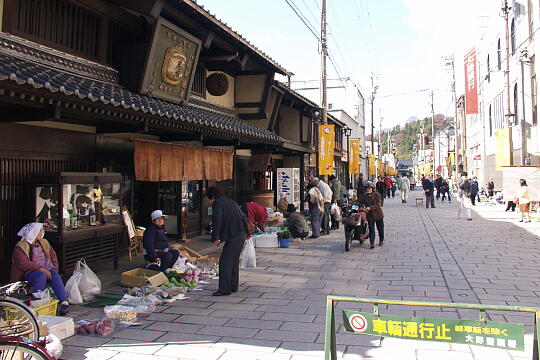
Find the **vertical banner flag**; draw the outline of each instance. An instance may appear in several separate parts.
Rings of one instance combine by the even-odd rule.
[[[329,175],[333,174],[334,166],[334,154],[335,144],[334,125],[322,124],[319,127],[319,173],[321,175]]]
[[[464,60],[465,80],[465,102],[466,114],[477,114],[478,110],[477,73],[477,57],[475,49],[471,49],[465,56]]]
[[[496,171],[502,171],[502,166],[506,166],[510,164],[509,157],[510,150],[509,147],[509,128],[499,129],[495,130],[496,142]]]
[[[369,163],[369,174],[371,175],[376,175],[375,154],[369,154],[369,159],[368,157]]]
[[[360,140],[351,140],[350,142],[349,157],[349,174],[359,174],[360,172]]]
[[[384,169],[383,165],[384,167],[382,160],[378,160],[378,175],[384,175]]]

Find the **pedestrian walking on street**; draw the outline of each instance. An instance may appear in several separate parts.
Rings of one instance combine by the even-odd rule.
[[[320,236],[321,228],[321,218],[324,211],[324,198],[322,194],[318,188],[314,184],[310,184],[308,188],[308,198],[309,209],[311,220],[312,233],[311,238],[317,238]]]
[[[449,181],[450,183],[450,177],[448,180],[444,179],[443,178],[442,185],[442,200],[440,201],[444,202],[446,198],[446,195],[448,198],[448,202],[451,203],[452,198],[451,200],[450,186]]]
[[[404,176],[399,179],[399,188],[401,193],[401,197],[402,203],[407,203],[408,197],[408,193],[411,185],[409,180],[408,177]]]
[[[366,183],[363,177],[363,173],[360,173],[359,176],[357,183],[356,182],[357,198],[358,202],[363,203],[363,200],[365,192],[365,187]]]
[[[287,226],[289,231],[293,238],[299,238],[303,240],[308,237],[309,231],[309,227],[306,220],[303,215],[297,212],[297,207],[293,204],[289,204],[287,209],[289,214]]]
[[[422,184],[422,186],[425,193],[426,201],[426,208],[429,208],[431,204],[431,208],[435,208],[434,201],[434,186],[433,182],[429,179],[429,176],[427,176],[423,179]]]
[[[332,191],[332,204],[337,204],[335,205],[341,206],[343,202],[342,197],[342,187],[341,182],[337,179],[335,175],[330,175],[329,177],[330,187]],[[335,230],[339,229],[339,222],[337,214],[331,213],[331,230]]]
[[[529,213],[530,209],[530,197],[527,183],[525,179],[520,179],[520,187],[517,194],[515,203],[519,204],[519,210],[521,214],[521,219],[518,221],[527,223],[531,222]]]
[[[212,294],[214,296],[225,296],[238,291],[239,279],[239,260],[247,235],[246,221],[245,217],[237,203],[230,199],[222,195],[219,189],[215,187],[208,187],[206,195],[212,206],[212,239],[218,247],[221,242],[225,243],[219,261],[219,286],[217,291]]]
[[[312,182],[320,191],[323,196],[324,200],[324,211],[322,215],[321,224],[321,235],[326,235],[330,234],[331,226],[331,210],[332,198],[333,194],[330,186],[323,181],[317,178],[313,178]]]
[[[393,176],[391,179],[392,185],[391,190],[392,198],[395,198],[395,194],[397,189],[397,182],[395,178]]]
[[[374,248],[375,240],[375,229],[376,227],[379,237],[379,246],[383,246],[384,240],[384,215],[382,207],[381,196],[379,193],[374,191],[375,186],[370,182],[366,187],[366,195],[364,203],[368,212],[367,217],[369,229],[370,247],[372,249]]]
[[[145,259],[146,260],[151,263],[159,263],[160,269],[164,272],[175,264],[180,255],[178,250],[168,248],[168,242],[166,234],[165,220],[168,216],[163,214],[161,210],[156,210],[151,213],[152,223],[148,226],[144,232],[143,239],[143,246],[146,252]]]
[[[390,177],[390,176],[387,175],[384,179],[385,185],[386,183],[386,197],[389,198],[391,197],[392,181]]]
[[[438,201],[441,197],[442,193],[442,184],[443,180],[441,175],[437,173],[436,178],[433,183],[434,187],[436,191],[436,198]]]
[[[494,195],[494,191],[495,187],[493,179],[490,179],[488,183],[487,182],[488,195],[491,201]]]
[[[386,186],[386,184],[382,176],[380,176],[375,186],[376,186],[376,191],[380,194],[381,200],[381,206],[385,205],[384,204],[384,200],[386,196],[387,191]]]
[[[458,219],[464,211],[467,220],[472,220],[471,207],[471,202],[470,198],[471,194],[471,185],[469,180],[467,176],[467,172],[463,172],[458,186],[458,196],[460,201],[460,205],[458,211]]]
[[[471,203],[474,207],[476,204],[476,200],[478,196],[478,201],[480,201],[478,194],[479,192],[479,187],[477,179],[477,177],[475,177],[471,180],[470,181],[470,195]]]

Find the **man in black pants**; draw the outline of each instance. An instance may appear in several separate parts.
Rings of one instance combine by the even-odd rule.
[[[237,292],[239,283],[239,259],[247,236],[246,225],[244,220],[244,216],[239,206],[233,201],[223,196],[217,187],[211,187],[207,189],[206,196],[212,204],[212,239],[217,246],[223,241],[225,244],[219,262],[219,289],[211,295],[216,296],[220,296],[229,295],[233,292]]]

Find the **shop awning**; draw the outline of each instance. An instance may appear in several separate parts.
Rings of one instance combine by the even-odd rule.
[[[275,170],[273,160],[270,154],[253,154],[250,159],[248,166],[248,171],[255,172],[263,172]]]
[[[196,180],[214,180],[219,181],[233,178],[233,151],[228,151],[165,143],[139,140],[133,140],[135,147],[134,160],[136,181],[173,181]]]

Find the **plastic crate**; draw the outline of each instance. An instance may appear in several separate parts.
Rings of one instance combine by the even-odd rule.
[[[34,312],[39,316],[40,315],[44,315],[55,316],[57,311],[58,302],[60,302],[56,299],[52,299],[50,303],[39,307],[33,308]]]

